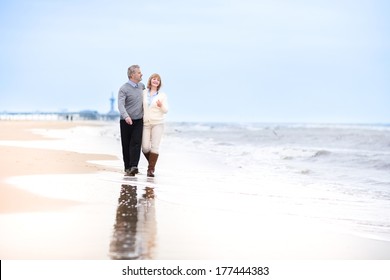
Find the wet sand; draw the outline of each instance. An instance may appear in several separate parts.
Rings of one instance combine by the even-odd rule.
[[[87,259],[102,260],[107,259],[204,260],[243,260],[266,259],[278,260],[349,259],[390,259],[390,242],[375,240],[333,230],[317,222],[289,216],[278,212],[278,206],[263,197],[256,197],[240,192],[240,186],[246,183],[244,178],[232,178],[230,185],[218,176],[218,163],[211,160],[204,161],[200,154],[189,154],[184,145],[179,145],[165,137],[155,179],[145,177],[146,163],[142,157],[140,164],[141,174],[134,177],[127,177],[122,174],[121,161],[117,153],[106,154],[81,153],[61,148],[64,142],[59,142],[57,149],[41,149],[46,142],[41,142],[40,148],[20,144],[20,140],[33,145],[33,141],[57,141],[30,132],[31,127],[50,131],[54,129],[71,130],[70,135],[81,143],[86,140],[84,149],[93,151],[98,149],[86,149],[93,138],[98,146],[101,140],[102,152],[109,142],[114,151],[119,144],[115,130],[108,130],[98,138],[93,134],[89,138],[76,128],[80,126],[91,127],[90,133],[98,130],[105,124],[60,122],[0,122],[0,150],[1,156],[0,171],[0,259]],[[258,185],[272,183],[265,180]],[[75,150],[81,150],[79,143]],[[14,146],[12,141],[19,141]]]

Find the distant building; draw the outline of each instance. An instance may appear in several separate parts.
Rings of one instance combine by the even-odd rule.
[[[92,110],[84,110],[79,112],[80,119],[87,120],[98,120],[100,117],[98,111]]]

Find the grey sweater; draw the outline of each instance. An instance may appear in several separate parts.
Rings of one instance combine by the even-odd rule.
[[[135,120],[143,118],[143,98],[142,93],[145,88],[144,83],[138,83],[138,88],[135,88],[127,82],[119,89],[118,98],[118,109],[120,113],[120,119],[124,119],[129,116],[132,120]]]

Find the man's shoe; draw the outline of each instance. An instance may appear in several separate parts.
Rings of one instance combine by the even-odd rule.
[[[128,176],[134,176],[139,173],[138,168],[136,167],[131,167],[131,168],[127,173]]]

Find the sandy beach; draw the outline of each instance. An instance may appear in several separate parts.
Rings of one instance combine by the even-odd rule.
[[[38,121],[2,121],[0,125],[0,228],[0,259],[83,259],[102,260],[109,259],[200,260],[239,259],[243,260],[264,259],[280,260],[345,259],[390,259],[390,242],[366,238],[339,231],[315,221],[285,215],[277,210],[279,206],[272,203],[265,197],[254,196],[238,190],[243,179],[236,176],[226,185],[226,177],[217,160],[209,159],[205,162],[200,153],[190,153],[183,143],[177,143],[167,136],[162,145],[162,154],[154,180],[146,177],[146,161],[142,158],[140,164],[141,173],[135,177],[123,176],[117,124],[109,123]],[[259,185],[273,184],[265,178]]]
[[[43,147],[49,142],[56,141],[56,138],[46,137],[31,131],[35,129],[42,129],[46,131],[51,129],[64,130],[82,126],[94,126],[98,124],[88,123],[45,121],[2,121],[0,125],[1,141],[7,143],[0,146],[1,159],[0,166],[0,220],[2,230],[0,234],[0,253],[2,259],[80,259],[88,258],[95,259],[94,253],[72,252],[74,248],[70,245],[74,240],[78,247],[77,238],[68,239],[68,231],[78,230],[70,225],[66,232],[57,232],[58,228],[53,230],[56,223],[53,218],[61,220],[69,217],[83,215],[83,213],[67,213],[71,207],[78,207],[83,210],[83,202],[77,199],[67,198],[60,195],[56,197],[49,194],[58,191],[56,187],[61,184],[57,180],[66,182],[66,177],[77,174],[81,177],[108,169],[87,161],[117,159],[116,156],[104,154],[92,154],[53,149],[23,147],[17,144],[24,143],[36,143],[40,142]],[[11,178],[31,178],[36,178],[36,182],[27,182],[17,186],[6,181]],[[51,190],[40,193],[33,189],[40,186],[46,186]],[[72,184],[77,188],[78,179],[66,183]],[[47,179],[51,177],[56,182],[50,183]],[[85,240],[85,236],[80,238]]]
[[[5,181],[8,177],[28,175],[47,174],[71,174],[96,172],[102,169],[86,161],[91,160],[98,160],[111,159],[114,157],[106,155],[84,154],[66,151],[56,151],[44,149],[34,149],[21,147],[5,146],[0,146],[1,161],[0,164],[0,181],[1,185],[0,192],[1,201],[0,208],[0,213],[27,212],[32,211],[57,210],[65,206],[74,204],[74,202],[61,199],[54,200],[18,189],[9,185]],[[5,121],[0,123],[0,140],[7,140],[26,141],[43,140],[48,139],[43,136],[34,133],[29,130],[37,128],[51,129],[49,128],[64,129],[74,127],[78,125],[77,123],[65,122],[55,122]]]

